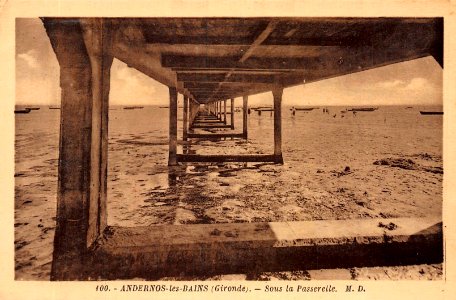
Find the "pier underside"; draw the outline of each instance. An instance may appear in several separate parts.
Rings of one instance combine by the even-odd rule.
[[[283,89],[293,86],[432,55],[443,68],[443,19],[439,18],[92,18],[88,19],[42,18],[60,67],[62,95],[57,220],[52,271],[52,280],[139,277],[154,278],[167,275],[242,272],[249,269],[276,270],[285,267],[337,267],[342,261],[344,265],[411,263],[418,261],[442,261],[442,243],[440,221],[412,220],[396,220],[400,230],[391,235],[378,228],[378,220],[360,221],[236,224],[165,226],[129,229],[107,227],[107,195],[108,125],[110,69],[114,57],[169,87],[169,166],[190,162],[266,162],[283,163],[281,113]],[[248,139],[248,96],[268,91],[272,93],[274,129],[274,150],[272,154],[214,155],[177,153],[177,101],[179,93],[183,95],[183,139]],[[234,98],[242,97],[242,126],[236,131]],[[201,130],[226,129],[218,133],[196,132]]]

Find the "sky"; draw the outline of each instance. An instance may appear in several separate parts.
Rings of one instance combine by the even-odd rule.
[[[443,70],[431,56],[414,60],[307,84],[285,89],[283,96],[283,105],[352,105],[442,105],[442,84]],[[16,105],[56,105],[60,104],[59,66],[41,21],[37,19],[16,19]],[[168,88],[133,68],[129,67],[115,58],[111,70],[110,105],[168,105]],[[249,105],[272,105],[272,92],[249,96]],[[238,98],[235,105],[241,105],[242,101]]]

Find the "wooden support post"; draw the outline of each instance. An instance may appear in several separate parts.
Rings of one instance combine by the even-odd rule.
[[[176,158],[177,150],[177,91],[175,87],[169,87],[170,104],[169,105],[169,154],[168,165],[171,166],[177,165],[177,156]]]
[[[221,119],[220,118],[220,102],[218,101],[216,102],[217,112],[217,118]]]
[[[234,98],[232,98],[231,101],[231,108],[230,106],[231,114],[231,121],[230,126],[231,124],[231,129],[234,130]]]
[[[248,137],[247,119],[248,101],[248,96],[243,96],[243,131],[244,139],[247,139]]]
[[[219,119],[222,120],[222,102],[220,101],[218,101],[219,109]]]
[[[188,121],[188,108],[189,100],[187,96],[184,96],[183,111],[183,140],[186,141],[187,139]]]
[[[283,164],[282,149],[282,136],[281,107],[283,91],[283,87],[278,87],[272,91],[274,100],[274,150],[275,162],[278,163]]]
[[[84,278],[86,270],[84,263],[88,250],[105,229],[107,221],[106,204],[108,137],[108,102],[110,85],[110,68],[112,63],[110,23],[102,19],[78,20],[80,19],[66,20],[44,18],[43,22],[60,66],[61,111],[56,227],[54,239],[54,248],[51,275],[51,280],[72,280]]]
[[[193,101],[189,101],[189,118],[188,125],[189,123],[188,127],[192,128],[191,127],[193,123],[194,117],[195,112],[194,114],[195,106],[194,108],[194,103]]]
[[[199,104],[194,101],[191,104],[192,110],[190,122],[190,124],[193,124],[197,115],[198,115],[199,111]]]
[[[224,120],[223,120],[226,125],[227,121],[226,115],[227,111],[227,101],[225,100],[223,101],[224,105],[224,111],[223,109],[224,113]]]

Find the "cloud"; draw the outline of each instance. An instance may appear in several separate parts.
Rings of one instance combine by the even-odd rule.
[[[36,50],[30,50],[24,53],[18,54],[18,58],[21,59],[26,62],[29,68],[36,69],[39,67],[38,61],[36,57],[37,53],[36,54]]]
[[[403,80],[395,79],[397,80],[383,81],[378,83],[377,86],[378,88],[389,89],[403,90],[408,91],[422,90],[426,90],[430,88],[433,88],[432,84],[426,78],[420,77],[411,78],[409,82]]]
[[[115,105],[118,104],[160,104],[165,102],[168,100],[167,95],[167,88],[161,84],[133,68],[128,67],[125,63],[115,59],[112,66],[111,73],[111,80],[110,103]]]
[[[427,79],[419,77],[420,78],[413,78],[404,88],[404,89],[409,90],[425,90],[429,88],[431,84]]]
[[[397,79],[398,80],[388,81],[383,81],[378,83],[378,87],[383,88],[394,88],[401,87],[405,85],[405,82]]]

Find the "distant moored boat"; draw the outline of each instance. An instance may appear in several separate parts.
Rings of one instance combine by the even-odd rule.
[[[443,115],[443,111],[420,111],[420,114],[423,115]]]
[[[30,108],[27,108],[23,109],[15,109],[14,112],[16,114],[23,114],[30,113],[31,109]]]
[[[359,107],[361,108],[356,108],[348,109],[348,111],[374,111],[378,109],[378,107]]]
[[[50,106],[49,109],[60,109],[60,107],[58,106]]]
[[[131,109],[129,110],[134,109],[142,109],[145,107],[143,106],[127,106],[122,109]]]

